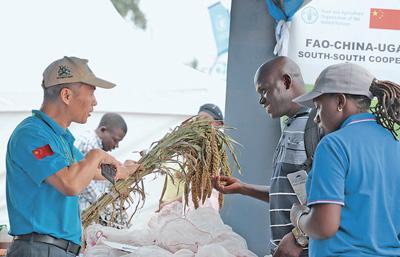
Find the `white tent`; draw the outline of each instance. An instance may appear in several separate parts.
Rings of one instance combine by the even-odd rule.
[[[170,62],[172,53],[165,53],[150,41],[143,40],[143,33],[133,30],[118,14],[109,0],[64,1],[58,0],[43,0],[39,1],[0,1],[1,40],[0,45],[0,66],[2,81],[0,88],[0,116],[1,120],[0,151],[0,224],[7,224],[5,192],[5,152],[8,139],[15,126],[25,117],[29,115],[31,109],[38,109],[42,100],[41,75],[45,67],[52,61],[65,55],[82,57],[89,59],[89,65],[98,76],[114,82],[118,85],[114,90],[96,90],[98,104],[93,115],[85,125],[75,124],[70,128],[76,136],[86,130],[95,128],[103,112],[112,111],[122,113],[128,124],[128,133],[118,149],[111,153],[121,160],[139,157],[131,152],[146,148],[154,141],[162,137],[166,131],[187,117],[196,113],[199,106],[204,103],[211,102],[223,108],[225,99],[225,81],[213,78],[183,65]],[[147,197],[148,204],[152,204],[158,196],[158,191]],[[149,194],[152,187],[159,191],[159,181],[146,189]]]

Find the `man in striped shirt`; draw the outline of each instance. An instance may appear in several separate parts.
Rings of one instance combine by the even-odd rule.
[[[101,149],[107,152],[111,151],[119,146],[119,144],[123,139],[127,132],[127,124],[121,115],[111,112],[103,115],[97,128],[94,130],[87,131],[78,137],[75,142],[75,146],[85,155],[92,149]],[[108,180],[93,180],[81,193],[79,196],[79,204],[81,212],[89,207],[105,193],[109,191],[112,185]],[[120,210],[119,204],[116,204],[115,218],[112,218],[113,209],[112,206],[107,206],[104,211],[101,212],[100,217],[100,224],[122,229],[128,227],[129,218],[126,212]],[[128,160],[123,164],[128,166],[134,163],[134,162]]]
[[[285,116],[289,117],[285,124],[273,158],[273,173],[270,186],[255,185],[244,183],[236,178],[230,177],[219,176],[214,179],[214,187],[221,192],[226,194],[237,193],[250,196],[270,203],[270,210],[271,238],[270,244],[271,253],[275,257],[289,257],[308,256],[307,247],[303,247],[298,244],[292,232],[293,226],[290,220],[290,210],[293,204],[299,202],[287,178],[288,174],[305,169],[307,157],[305,149],[304,138],[304,132],[311,109],[303,107],[296,103],[292,102],[292,99],[305,93],[305,87],[300,69],[297,64],[287,57],[278,57],[270,61],[262,64],[256,73],[254,81],[256,89],[260,96],[259,102],[265,109],[271,118],[280,118]]]

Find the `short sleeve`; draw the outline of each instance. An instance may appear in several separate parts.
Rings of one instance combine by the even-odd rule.
[[[17,134],[13,135],[13,139],[10,141],[9,150],[10,157],[14,165],[18,165],[38,186],[48,177],[69,165],[69,161],[52,136],[47,135],[46,133],[39,129],[34,130],[33,128],[29,129],[27,128],[18,132]],[[38,151],[43,151],[38,153]]]
[[[307,205],[309,206],[322,203],[328,203],[344,205],[345,179],[349,164],[347,155],[343,145],[338,139],[326,136],[319,144],[316,150],[314,161],[313,160],[313,165],[308,178],[308,197]]]

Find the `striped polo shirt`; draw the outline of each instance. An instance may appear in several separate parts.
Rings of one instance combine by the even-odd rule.
[[[271,180],[270,191],[269,195],[270,201],[270,219],[271,235],[270,246],[271,252],[274,252],[282,238],[293,229],[290,219],[290,211],[293,204],[299,202],[287,178],[288,174],[305,169],[305,163],[307,158],[304,141],[304,132],[311,109],[302,107],[294,116],[288,119],[284,127],[273,158],[273,174]],[[302,256],[308,256],[307,251],[303,251]]]

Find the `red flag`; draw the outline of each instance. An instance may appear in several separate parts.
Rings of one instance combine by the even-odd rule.
[[[46,145],[38,148],[37,148],[34,150],[32,152],[36,159],[40,160],[44,158],[45,157],[53,155],[54,153],[49,144]]]
[[[371,8],[370,11],[370,22],[369,27],[372,28],[379,29],[383,29],[400,30],[400,10],[392,9],[385,9]]]

